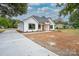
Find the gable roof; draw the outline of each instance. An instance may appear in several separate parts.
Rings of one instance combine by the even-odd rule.
[[[31,16],[26,19],[23,20],[23,22],[26,20],[30,19],[29,18],[33,18],[35,20],[39,23],[43,23],[49,21],[49,19],[53,22],[52,18],[50,17],[48,17],[48,18],[44,16],[41,17],[33,15]]]
[[[60,24],[64,22],[62,18],[58,17],[60,18],[57,18],[55,21],[54,19],[55,23]]]
[[[49,18],[47,18],[43,16],[42,17],[36,16],[31,16],[34,17],[39,23],[43,23],[49,20],[47,19]]]

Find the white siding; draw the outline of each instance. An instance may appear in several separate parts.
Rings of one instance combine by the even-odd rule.
[[[18,24],[18,30],[23,31],[24,31],[24,26],[22,22]]]
[[[55,23],[50,19],[49,18],[50,24],[51,25],[53,25],[53,28],[49,30],[55,30]]]
[[[38,22],[32,18],[30,18],[24,21],[24,32],[26,32],[29,31],[27,32],[34,31],[38,31]],[[29,28],[28,24],[35,24],[35,29],[33,30],[29,30]]]

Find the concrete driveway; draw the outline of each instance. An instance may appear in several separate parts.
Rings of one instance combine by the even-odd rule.
[[[0,56],[58,56],[56,54],[50,51],[43,47],[42,47],[29,39],[25,37],[19,33],[14,30],[6,30],[5,32],[1,33],[0,34]]]

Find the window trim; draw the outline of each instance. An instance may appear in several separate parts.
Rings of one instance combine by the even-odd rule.
[[[28,29],[30,30],[34,30],[35,28],[35,24],[31,23],[28,24]],[[34,24],[34,28],[33,26]],[[32,26],[31,27],[31,25],[32,25]]]

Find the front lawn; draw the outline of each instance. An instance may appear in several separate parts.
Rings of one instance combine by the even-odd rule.
[[[63,32],[74,35],[78,35],[79,33],[79,29],[61,29],[61,32]]]

